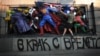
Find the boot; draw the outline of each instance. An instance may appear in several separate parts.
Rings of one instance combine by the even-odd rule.
[[[82,26],[81,29],[82,29],[85,34],[86,32],[86,30],[84,26]]]
[[[57,34],[59,35],[60,34],[58,29],[57,26],[54,28]]]
[[[40,27],[40,35],[41,37],[44,33],[43,27]]]

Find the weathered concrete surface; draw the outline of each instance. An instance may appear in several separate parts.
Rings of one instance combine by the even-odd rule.
[[[14,38],[12,37],[12,38],[7,37],[7,38],[2,38],[0,39],[0,56],[100,56],[100,45],[99,45],[100,39],[99,36],[88,36],[88,37],[86,37],[86,38],[90,38],[90,39],[87,39],[87,41],[89,41],[89,42],[86,42],[91,44],[86,45],[88,48],[82,48],[82,49],[80,49],[75,47],[74,49],[73,48],[72,49],[66,49],[64,48],[64,43],[63,43],[63,40],[62,41],[63,37],[59,37],[54,40],[54,45],[56,45],[57,47],[58,43],[60,44],[61,47],[58,49],[53,48],[54,47],[51,42],[52,42],[52,39],[54,39],[55,37],[48,37],[46,38],[46,37],[38,37],[36,38],[36,37],[35,38],[34,37],[28,38],[28,37],[16,37],[16,38]],[[39,39],[44,41],[45,39],[47,39],[45,42],[49,44],[51,48],[53,48],[52,50],[37,50],[37,51],[25,51],[25,50],[21,51],[19,49],[17,49],[18,46],[17,45],[19,43],[19,46],[21,49],[22,45],[23,45],[21,41],[20,42],[17,42],[18,39],[22,39],[22,40],[25,46],[27,45],[25,42],[27,40],[30,42],[29,40],[33,40],[36,39],[37,42],[39,38]],[[78,40],[80,43],[78,43],[79,45],[78,47],[81,47],[83,43],[83,39],[81,43],[80,39]],[[70,39],[67,39],[67,38],[70,38],[68,36],[64,36],[64,38],[66,38],[65,41],[68,41],[69,42],[68,40]],[[83,38],[83,36],[74,36],[78,38]],[[95,42],[98,42],[97,44],[98,44],[98,48],[97,47],[95,47],[95,45],[96,43]],[[41,45],[40,46],[42,46],[42,44],[43,42],[40,41],[39,43],[41,43]],[[32,43],[29,44],[29,46],[31,46],[32,45]],[[69,45],[67,42],[64,42],[67,43],[66,45]],[[48,46],[45,43],[46,47]],[[90,45],[90,47],[88,45]],[[91,49],[90,47],[92,47]],[[85,39],[85,36],[84,36]],[[48,49],[48,48],[45,48]],[[57,39],[59,39],[57,40]],[[57,45],[56,44],[57,43]],[[14,49],[14,48],[16,48]],[[95,39],[96,39],[96,40]],[[98,40],[98,41],[97,41]],[[74,42],[74,41],[73,41]],[[35,42],[34,42],[35,43]],[[75,42],[76,43],[76,42]],[[86,44],[86,43],[85,43]],[[93,44],[94,43],[94,44]],[[75,45],[76,46],[76,45]],[[68,46],[67,46],[68,47]],[[30,48],[30,47],[29,47]]]
[[[0,53],[0,56],[100,56],[100,50],[96,49],[88,50],[90,49],[86,49],[84,50],[65,50],[67,51],[62,50],[50,51],[42,51],[28,52],[4,52]]]

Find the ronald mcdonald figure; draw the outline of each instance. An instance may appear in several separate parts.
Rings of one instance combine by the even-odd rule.
[[[47,22],[53,26],[57,34],[60,34],[57,27],[55,22],[53,20],[50,14],[49,10],[52,10],[53,11],[52,7],[51,9],[46,3],[45,6],[40,9],[40,11],[41,11],[43,15],[42,20],[41,20],[39,25],[40,27],[40,35],[43,35],[44,33],[43,27],[46,23]],[[55,10],[54,9],[54,11],[55,11]]]

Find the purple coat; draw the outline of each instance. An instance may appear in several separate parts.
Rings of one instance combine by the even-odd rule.
[[[24,15],[23,17],[23,14],[21,12],[17,12],[11,16],[12,20],[11,18],[11,22],[15,24],[17,28],[19,33],[21,33],[29,31],[31,28],[27,23],[25,20],[26,19]]]

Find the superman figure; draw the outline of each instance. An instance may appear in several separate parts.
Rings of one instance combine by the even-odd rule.
[[[46,4],[45,3],[45,7],[44,5],[40,10],[41,11],[43,15],[42,19],[39,24],[40,30],[40,35],[43,35],[44,33],[43,27],[46,23],[47,22],[52,25],[55,30],[57,34],[60,34],[58,30],[58,28],[56,24],[53,20],[50,14],[50,10],[55,12],[56,12],[58,11],[54,9],[54,10],[51,8]]]

